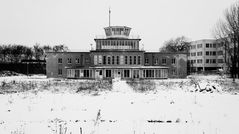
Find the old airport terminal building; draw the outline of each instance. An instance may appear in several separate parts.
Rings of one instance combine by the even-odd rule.
[[[151,52],[147,52],[139,48],[141,38],[130,38],[130,32],[131,28],[124,26],[110,26],[105,28],[104,28],[106,37],[102,38],[95,38],[95,49],[88,52],[48,52],[47,54],[46,63],[47,77],[51,77],[56,78],[60,77],[64,78],[95,79],[111,79],[115,78],[128,79],[151,79],[174,78],[185,78],[187,75],[187,53],[171,53]]]

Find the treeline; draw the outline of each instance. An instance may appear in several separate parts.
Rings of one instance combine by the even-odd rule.
[[[64,45],[56,45],[52,47],[48,45],[41,45],[37,43],[35,45],[31,47],[23,45],[13,44],[4,45],[0,45],[0,62],[3,63],[18,63],[22,61],[23,60],[45,60],[46,54],[46,52],[64,52],[69,51],[68,47]]]

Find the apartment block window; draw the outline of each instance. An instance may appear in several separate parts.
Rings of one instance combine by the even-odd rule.
[[[197,48],[202,48],[202,44],[197,44]]]
[[[206,63],[209,63],[211,61],[208,59],[206,59]]]
[[[111,63],[111,59],[109,55],[108,57],[108,65],[112,64]]]
[[[213,56],[216,56],[216,51],[213,51]]]
[[[141,63],[141,56],[138,56],[138,65],[142,64]]]
[[[62,58],[58,58],[58,63],[61,64],[62,64]]]
[[[114,56],[112,56],[112,64],[115,64],[114,60]]]
[[[212,59],[212,63],[216,63],[216,59]]]
[[[210,48],[212,48],[212,46],[214,45],[210,44]]]
[[[218,63],[224,63],[223,60],[224,59],[218,59]]]
[[[132,62],[132,56],[130,56],[129,59],[129,63],[131,66]]]
[[[137,58],[138,57],[134,56],[134,65],[136,65]]]
[[[73,63],[71,62],[71,58],[68,58],[67,61],[68,65],[69,64]]]
[[[216,48],[216,44],[213,44],[213,48]]]
[[[218,51],[218,53],[217,51],[218,55],[223,55],[223,51]]]
[[[208,56],[209,55],[209,51],[206,51],[206,55]]]
[[[202,63],[202,59],[197,59],[197,63]]]
[[[196,49],[196,45],[191,45],[191,49]]]
[[[76,64],[80,64],[80,58],[76,58]],[[96,54],[94,57],[94,62],[96,60],[97,62],[97,56],[95,60],[95,58]]]
[[[119,65],[119,56],[116,56],[116,64]]]
[[[58,75],[62,75],[62,69],[58,69]]]
[[[197,56],[202,56],[202,52],[197,52]]]
[[[103,56],[103,63],[105,66],[106,62],[106,56]]]
[[[206,44],[206,48],[209,48],[209,44]]]
[[[166,64],[166,58],[163,58],[162,60],[162,64]]]
[[[129,57],[125,56],[125,64],[129,64],[127,62],[128,58]]]
[[[149,64],[149,59],[147,58],[145,58],[145,64]]]
[[[190,54],[192,55],[190,56],[196,56],[196,52],[194,52]]]
[[[172,64],[175,64],[176,63],[176,59],[174,57],[172,60]]]

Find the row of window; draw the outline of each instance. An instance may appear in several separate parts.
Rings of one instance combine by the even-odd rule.
[[[140,65],[141,63],[141,56],[122,56],[124,55],[117,56],[119,55],[113,56],[109,55],[105,56],[104,54],[104,56],[100,55],[94,55],[94,65],[120,65],[118,64],[123,65],[123,64],[128,65]]]
[[[83,62],[83,57],[81,58],[75,58],[75,63],[78,64],[82,64]],[[63,63],[63,59],[62,58],[58,58],[58,64],[62,64]],[[72,58],[67,58],[67,63],[70,64],[72,63]],[[85,60],[87,63],[89,59],[87,58]]]
[[[192,64],[199,63],[203,63],[203,60],[202,59],[199,59],[195,60],[190,60],[191,65]],[[204,63],[211,64],[215,64],[216,63],[216,59],[206,59],[206,62]],[[220,63],[225,63],[223,61],[225,60],[222,59],[217,59],[217,62]]]
[[[96,42],[98,47],[102,49],[138,49],[138,41],[132,40],[97,40],[97,42]]]
[[[206,55],[209,56],[209,55],[212,56],[216,56],[216,51],[206,51]]]
[[[206,48],[216,48],[217,46],[217,44],[213,43],[206,43]],[[196,45],[192,45],[191,44],[190,49],[202,48],[203,46],[203,44],[197,44]],[[219,43],[218,46],[221,46]]]
[[[213,43],[207,43],[206,46],[206,48],[216,48],[216,44],[215,43],[211,44]]]
[[[167,59],[165,58],[160,59],[163,60],[161,61],[163,65],[166,65],[167,63]],[[154,61],[154,65],[158,65],[159,63],[159,59],[157,58],[155,58]],[[176,59],[174,58],[171,59],[171,64],[175,64],[176,63]],[[145,64],[149,64],[149,59],[147,58],[145,58]]]
[[[206,55],[209,56],[223,55],[223,51],[217,51],[217,53],[216,55],[216,51],[206,51]],[[192,56],[202,56],[203,54],[203,52],[201,51],[199,52],[193,52],[189,54]]]

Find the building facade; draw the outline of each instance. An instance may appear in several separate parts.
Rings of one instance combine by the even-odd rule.
[[[205,40],[200,40],[194,41],[190,43],[190,50],[188,55],[188,59],[190,63],[190,69],[192,72],[209,71],[216,70],[222,68],[222,69],[226,69],[227,67],[225,63],[225,59],[227,58],[222,42],[219,41],[214,39],[203,39]]]
[[[141,38],[129,38],[131,28],[124,26],[110,26],[105,28],[104,27],[106,38],[95,38],[96,49],[88,52],[47,52],[46,64],[47,76],[48,77],[78,78],[103,79],[121,78],[122,79],[149,79],[176,78],[185,78],[187,73],[187,55],[184,53],[170,53],[148,52],[143,51],[145,50],[140,50],[139,46]]]

